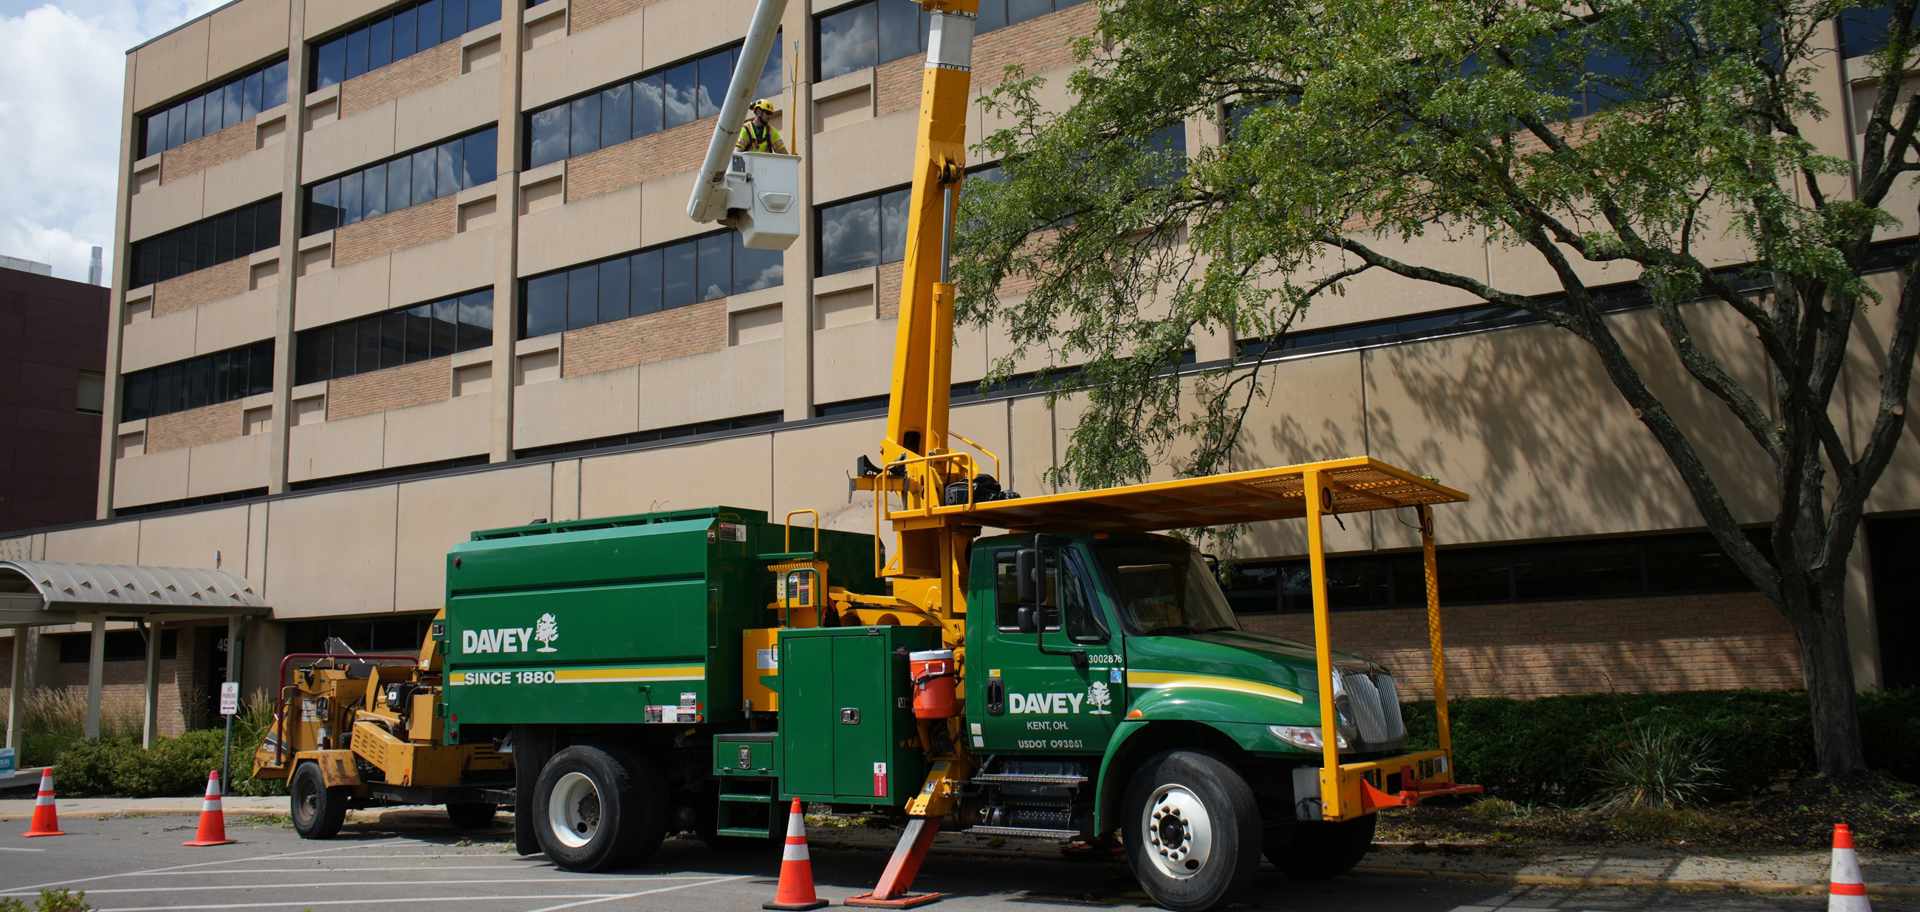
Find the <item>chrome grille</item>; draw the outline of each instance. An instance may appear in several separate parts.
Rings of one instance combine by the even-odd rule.
[[[1406,731],[1393,678],[1387,673],[1346,672],[1342,676],[1342,685],[1359,739],[1363,744],[1379,747],[1389,746],[1404,740]]]

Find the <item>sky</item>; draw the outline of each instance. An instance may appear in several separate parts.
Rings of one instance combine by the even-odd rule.
[[[222,0],[0,0],[0,164],[0,254],[51,263],[56,277],[85,281],[92,245],[105,248],[104,284],[112,278],[114,201],[119,173],[132,163],[119,161],[119,116],[123,99],[126,52],[133,46],[222,4]]]

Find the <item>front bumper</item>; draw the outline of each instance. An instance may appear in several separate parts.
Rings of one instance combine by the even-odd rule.
[[[1327,767],[1297,767],[1294,771],[1294,806],[1299,820],[1334,821],[1358,818],[1387,808],[1410,807],[1432,798],[1484,793],[1483,786],[1458,784],[1454,781],[1452,760],[1449,751],[1429,750]]]

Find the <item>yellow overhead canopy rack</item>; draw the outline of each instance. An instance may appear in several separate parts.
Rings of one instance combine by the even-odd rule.
[[[1318,473],[1332,503],[1322,503],[1323,514],[1352,513],[1468,501],[1467,494],[1370,457],[1348,458],[1113,488],[936,507],[931,515],[963,515],[987,526],[1023,530],[1070,529],[1101,532],[1147,532],[1306,517],[1305,494],[1308,473]],[[901,510],[894,517],[915,515]]]

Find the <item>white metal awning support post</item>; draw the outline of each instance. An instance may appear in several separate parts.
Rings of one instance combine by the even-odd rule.
[[[87,703],[84,726],[86,739],[95,740],[100,737],[102,703],[104,680],[104,658],[106,631],[106,616],[97,614],[92,620],[91,625],[87,679]]]
[[[144,698],[143,709],[142,748],[150,748],[157,729],[158,665],[162,632],[157,624],[149,622],[143,625],[145,640]]]
[[[13,627],[13,637],[11,649],[11,674],[5,747],[19,750],[18,738],[24,705],[24,693],[26,689],[26,665],[28,626],[17,625]]]

